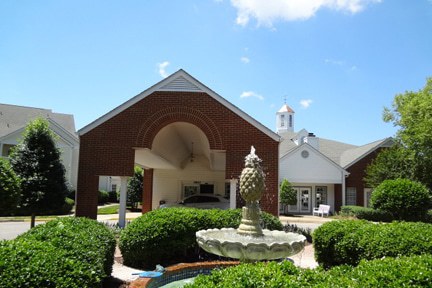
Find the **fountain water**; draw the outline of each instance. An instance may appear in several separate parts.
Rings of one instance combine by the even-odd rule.
[[[196,233],[197,242],[201,248],[210,253],[222,256],[241,260],[246,262],[264,260],[282,259],[293,255],[303,250],[306,240],[305,236],[294,233],[287,233],[283,231],[271,230],[262,229],[260,225],[260,213],[259,202],[265,187],[265,176],[260,164],[261,160],[255,153],[254,147],[251,147],[251,153],[245,157],[245,167],[242,172],[240,178],[240,193],[242,197],[246,202],[246,206],[242,208],[242,219],[238,229],[230,228],[201,230]]]

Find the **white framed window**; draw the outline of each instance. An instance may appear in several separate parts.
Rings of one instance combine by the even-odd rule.
[[[285,115],[280,115],[280,127],[284,127],[285,125]]]
[[[356,199],[357,199],[356,187],[347,187],[346,194],[346,205],[356,205],[357,203]]]
[[[316,186],[315,191],[316,189],[315,198],[315,207],[319,207],[320,204],[328,204],[327,201],[327,186]]]
[[[371,197],[372,193],[372,189],[370,188],[364,188],[364,206],[367,207],[371,207],[370,202]]]

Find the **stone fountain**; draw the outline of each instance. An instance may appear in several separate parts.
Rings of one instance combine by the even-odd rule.
[[[282,259],[296,254],[304,249],[306,238],[302,235],[294,233],[287,233],[282,231],[262,229],[260,225],[260,214],[259,201],[265,188],[265,176],[260,164],[261,160],[255,153],[254,147],[251,147],[251,153],[245,157],[245,167],[242,172],[240,178],[240,194],[247,204],[242,209],[242,218],[238,229],[229,228],[201,230],[196,233],[197,242],[201,248],[210,253],[226,257],[237,259],[246,262],[265,260]]]

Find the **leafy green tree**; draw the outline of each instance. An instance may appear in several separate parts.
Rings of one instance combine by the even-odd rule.
[[[416,92],[409,91],[395,96],[391,108],[384,108],[383,119],[386,122],[391,122],[395,126],[399,127],[395,139],[397,145],[394,150],[381,157],[378,157],[371,166],[377,166],[368,169],[366,179],[372,183],[376,184],[387,179],[394,179],[402,176],[409,179],[421,182],[431,189],[432,187],[432,78],[428,78],[424,88]]]
[[[134,176],[129,179],[127,187],[127,202],[133,209],[137,209],[138,203],[142,201],[143,185],[143,174],[144,172],[142,168],[138,166],[135,166],[134,171]]]
[[[287,205],[293,205],[297,204],[297,194],[295,190],[293,188],[291,184],[287,179],[283,179],[283,180],[280,186],[280,203],[284,205],[284,210],[285,214],[286,212]]]
[[[60,159],[60,152],[55,143],[55,136],[49,128],[49,124],[47,120],[39,118],[29,123],[26,128],[21,142],[13,148],[10,157],[10,161],[12,168],[21,179],[21,198],[20,207],[31,214],[31,227],[34,227],[36,215],[46,213],[57,209],[65,203],[65,198],[68,192],[65,177],[65,169]]]
[[[0,158],[0,215],[8,215],[16,210],[19,203],[20,195],[20,180],[12,169],[8,161],[4,160],[5,159]]]

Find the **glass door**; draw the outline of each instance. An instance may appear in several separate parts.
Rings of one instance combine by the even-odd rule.
[[[311,188],[309,187],[293,187],[297,194],[297,204],[288,206],[288,211],[291,213],[310,213],[311,211]]]

